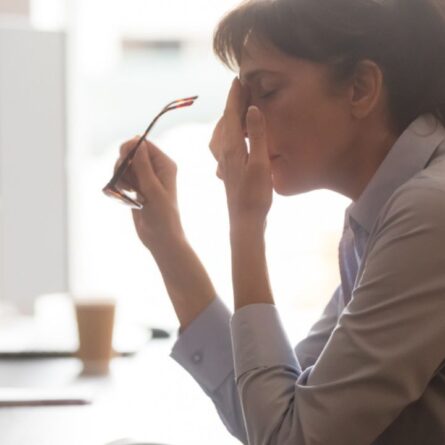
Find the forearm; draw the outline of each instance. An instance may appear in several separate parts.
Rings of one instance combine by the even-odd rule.
[[[266,257],[266,251],[264,235],[264,227],[253,224],[238,224],[232,226],[230,237],[231,241],[232,261],[232,274],[235,310],[247,305],[257,303],[265,303],[274,304],[268,273]]]
[[[216,295],[214,287],[204,267],[195,252],[184,237],[181,237],[172,241],[167,245],[152,247],[151,252],[158,266],[163,278],[167,290],[180,324],[181,332],[212,302]]]
[[[234,377],[233,356],[230,328],[230,320],[232,313],[220,298],[216,298],[179,337],[172,348],[171,357],[188,372],[212,401],[221,419],[229,432],[240,440],[243,444],[247,444],[247,440],[239,397]]]

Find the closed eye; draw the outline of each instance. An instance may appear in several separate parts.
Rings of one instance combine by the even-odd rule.
[[[273,90],[273,91],[268,92],[261,95],[259,95],[260,100],[261,99],[264,99],[269,97],[276,93],[277,90]]]

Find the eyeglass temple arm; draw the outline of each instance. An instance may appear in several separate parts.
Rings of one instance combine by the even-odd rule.
[[[109,183],[109,185],[113,185],[117,182],[117,178],[119,178],[128,167],[134,156],[138,148],[154,125],[160,117],[168,111],[185,106],[191,105],[197,96],[186,98],[181,100],[177,100],[170,103],[155,117],[143,134],[134,148],[130,150],[130,151],[125,159],[116,171]],[[176,107],[168,108],[175,104],[179,104]]]
[[[183,104],[185,102],[192,102],[192,103],[199,97],[197,96],[191,96],[193,97],[182,98],[184,99],[175,100],[166,105],[163,110],[165,110],[172,106],[173,105]]]
[[[159,118],[168,111],[186,106],[193,104],[194,100],[196,100],[198,96],[194,96],[192,97],[174,101],[165,106],[163,110],[156,116],[146,130],[141,138],[141,139],[145,139],[148,133],[154,125]],[[172,105],[177,105],[171,108],[170,108]],[[135,147],[134,150],[135,152],[137,147]]]
[[[182,108],[182,107],[191,105],[198,96],[194,96],[192,97],[174,101],[165,106],[163,110],[156,116],[145,131],[137,145],[132,149],[130,153],[135,152],[142,141],[147,135],[157,121],[162,115],[171,110],[178,108]],[[172,105],[176,105],[174,107],[170,108]]]

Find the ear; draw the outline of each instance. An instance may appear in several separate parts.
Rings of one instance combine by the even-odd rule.
[[[351,112],[354,117],[358,119],[362,119],[368,116],[376,107],[382,98],[383,88],[383,74],[381,69],[378,64],[370,60],[362,60],[357,64],[350,87],[350,100]]]

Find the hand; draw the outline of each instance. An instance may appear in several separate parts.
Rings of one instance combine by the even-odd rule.
[[[144,141],[138,149],[129,168],[128,168],[118,186],[126,190],[132,190],[137,192],[137,199],[143,203],[143,209],[132,211],[137,232],[141,240],[153,255],[161,273],[168,293],[180,323],[182,332],[212,301],[217,293],[203,265],[185,238],[181,224],[177,205],[176,178],[177,169],[176,164],[157,147],[149,141]],[[115,168],[119,166],[128,152],[135,146],[140,137],[136,137],[121,146],[121,154]]]
[[[168,248],[169,243],[184,236],[178,209],[176,182],[177,167],[173,160],[166,155],[154,144],[145,139],[138,149],[131,164],[122,177],[117,186],[124,190],[137,192],[137,199],[143,203],[143,208],[132,210],[135,227],[138,235],[145,246],[150,250]],[[115,172],[129,151],[135,146],[140,137],[136,137],[121,145],[120,156],[115,165]]]
[[[223,116],[218,123],[214,131],[210,145],[211,150],[218,162],[217,176],[223,180],[225,185],[230,222],[232,230],[237,224],[245,225],[258,224],[264,228],[267,215],[271,207],[273,191],[270,163],[267,147],[264,116],[257,107],[250,107],[245,114],[248,102],[248,94],[236,77],[232,84]],[[244,114],[250,152],[248,151],[245,139],[244,123]]]

